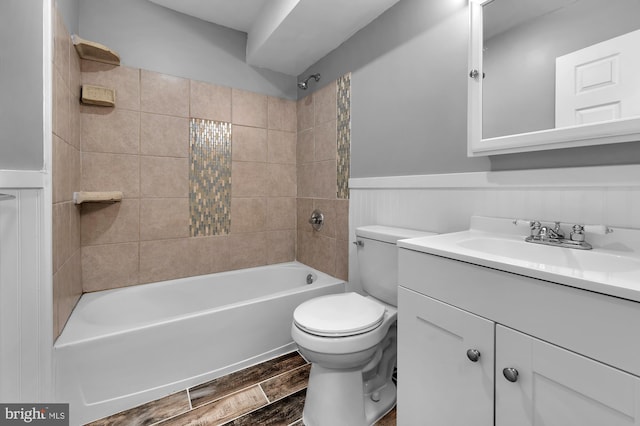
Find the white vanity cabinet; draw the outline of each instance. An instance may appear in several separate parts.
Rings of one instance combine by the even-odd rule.
[[[626,300],[434,255],[401,248],[399,258],[398,349],[398,425],[475,425],[518,426],[537,425],[560,426],[601,426],[640,425],[640,303]],[[481,353],[474,363],[466,352],[471,349]]]
[[[496,389],[495,426],[509,426],[518,425],[607,426],[640,425],[640,378],[503,326],[496,325]],[[511,368],[518,372],[517,380],[511,383],[502,375],[503,368]]]
[[[401,287],[398,296],[400,309],[398,317],[398,405],[397,416],[399,425],[488,425],[493,424],[494,368],[494,323],[485,319]]]

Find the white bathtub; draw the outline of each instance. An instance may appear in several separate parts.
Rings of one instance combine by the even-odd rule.
[[[71,424],[81,424],[150,401],[295,349],[290,334],[293,309],[305,300],[322,295],[346,291],[344,282],[299,263],[287,263],[175,280],[86,294],[82,296],[54,347],[56,400],[70,403]],[[313,284],[306,284],[309,273],[313,278]]]

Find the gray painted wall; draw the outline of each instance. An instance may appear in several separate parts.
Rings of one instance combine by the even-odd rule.
[[[486,76],[483,82],[483,137],[487,138],[554,128],[555,124],[555,61],[557,57],[640,28],[640,2],[633,0],[582,0],[566,7],[499,34],[485,41],[484,61],[483,66]],[[499,13],[500,1],[494,1],[485,7],[485,13]]]
[[[158,72],[289,99],[297,99],[296,77],[250,66],[245,63],[246,33],[240,32],[179,13],[145,0],[81,0],[79,11],[79,35],[86,39],[104,44],[119,53],[122,65]]]
[[[61,15],[70,34],[79,34],[78,28],[79,26],[79,0],[56,0],[56,6],[59,13]]]
[[[466,109],[468,69],[467,63],[469,26],[467,0],[401,0],[396,5],[299,76],[299,80],[313,72],[321,72],[322,82],[299,94],[303,95],[348,72],[352,72],[352,132],[351,177],[358,177],[465,172],[488,170],[504,170],[640,163],[640,143],[628,143],[603,146],[554,150],[476,158],[466,157],[467,135],[467,116]]]
[[[351,119],[351,177],[404,175],[489,170],[488,158],[466,158],[466,136],[468,13],[466,0],[402,0],[396,5],[303,73],[300,77],[317,72],[322,73],[322,80],[318,86],[348,72],[352,72]]]
[[[44,161],[43,146],[43,15],[42,2],[18,0],[2,0],[0,6],[0,169],[11,170],[42,170]]]

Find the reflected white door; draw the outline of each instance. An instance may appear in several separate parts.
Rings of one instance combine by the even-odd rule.
[[[640,56],[639,52],[640,40],[640,30],[634,31],[556,58],[556,127],[562,127],[606,121],[640,115]]]

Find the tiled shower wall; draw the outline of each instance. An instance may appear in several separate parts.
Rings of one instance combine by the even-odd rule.
[[[344,77],[297,101],[298,146],[297,151],[298,210],[297,255],[299,261],[339,278],[348,280],[348,229],[349,205],[347,184],[349,175],[348,160],[349,129],[350,117],[344,112],[349,110],[350,75]],[[325,219],[325,224],[318,233],[312,229],[308,222],[313,209],[321,210]]]
[[[79,60],[60,15],[54,12],[54,140],[53,144],[54,302],[54,335],[59,335],[81,293],[295,260],[300,261],[325,272],[346,279],[348,274],[347,248],[348,232],[349,77],[344,77],[297,102],[143,70]],[[116,90],[116,108],[79,105],[81,83],[108,87]],[[118,203],[73,205],[72,193],[76,191],[123,191],[123,201]],[[306,221],[316,207],[325,214],[325,227],[316,233]],[[203,211],[202,195],[215,198],[214,215]],[[213,155],[203,167],[203,151]],[[221,171],[225,179],[212,184]],[[202,176],[203,168],[211,173]]]
[[[82,189],[88,191],[122,190],[124,194],[122,203],[83,205],[81,214],[83,291],[93,291],[295,260],[296,150],[296,102],[143,70],[82,61],[82,82],[116,88],[116,108],[82,106]],[[226,151],[230,174],[230,185],[219,189],[227,194],[231,214],[230,226],[194,234],[190,205],[190,186],[195,185],[206,186],[207,182],[199,182],[191,169],[194,165],[190,158],[190,118],[213,128],[222,125],[232,129],[232,149]]]
[[[61,18],[53,7],[53,64],[52,68],[53,80],[53,133],[52,137],[53,169],[52,213],[53,235],[53,312],[54,336],[58,335],[82,293],[80,234],[80,209],[72,202],[73,194],[80,186],[80,106],[78,101],[80,90],[80,60],[70,41],[70,37]]]

